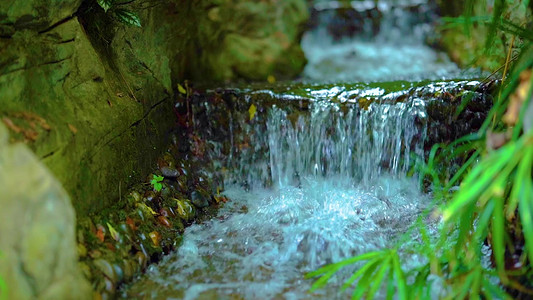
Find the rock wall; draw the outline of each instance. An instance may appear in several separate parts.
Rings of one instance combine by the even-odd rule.
[[[90,286],[78,268],[78,257],[74,232],[75,226],[75,213],[67,194],[61,185],[32,152],[22,142],[9,146],[7,129],[0,123],[0,198],[1,207],[0,214],[0,276],[5,280],[8,291],[6,299],[91,299]],[[0,296],[5,296],[4,291],[0,291]]]
[[[146,175],[166,142],[167,130],[175,121],[172,104],[177,83],[187,79],[198,81],[226,80],[238,78],[265,79],[270,75],[278,77],[298,74],[305,62],[298,41],[308,12],[304,0],[258,2],[209,0],[201,1],[168,0],[164,1],[135,1],[125,6],[139,15],[143,26],[139,28],[128,27],[117,22],[97,6],[95,1],[74,0],[50,2],[36,1],[2,1],[0,9],[0,118],[11,130],[13,139],[27,143],[59,179],[71,196],[78,212],[83,214],[100,211],[118,198],[125,187]]]

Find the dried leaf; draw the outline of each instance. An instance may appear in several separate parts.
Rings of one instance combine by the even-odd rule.
[[[159,232],[155,231],[151,232],[150,231],[149,235],[154,245],[154,246],[159,247],[160,242],[161,238],[161,236]]]
[[[135,224],[134,220],[129,217],[127,217],[126,220],[126,224],[134,231],[136,231],[137,227]]]
[[[508,106],[507,110],[504,116],[503,115],[503,120],[507,125],[511,126],[515,125],[518,120],[520,114],[520,110],[523,104],[526,100],[530,87],[530,82],[532,73],[531,69],[523,71],[520,75],[520,82],[515,91],[510,97],[510,102]]]
[[[71,124],[68,124],[68,126],[70,130],[73,134],[77,134],[78,131],[76,127]]]
[[[105,229],[102,225],[98,224],[97,227],[96,237],[102,242],[104,241],[105,237]]]
[[[2,120],[5,125],[10,129],[16,133],[20,133],[22,130],[22,129],[14,124],[12,120],[6,117],[3,117]]]

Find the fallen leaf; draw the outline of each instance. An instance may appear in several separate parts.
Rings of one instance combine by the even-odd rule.
[[[68,126],[70,130],[73,134],[77,134],[78,130],[77,129],[74,125],[70,124],[68,124]]]
[[[119,240],[120,242],[120,234],[112,227],[110,223],[107,223],[107,226],[109,230],[111,236],[114,240],[118,242]]]
[[[162,216],[158,216],[157,218],[160,224],[168,228],[171,228],[172,226],[171,222],[164,216],[160,215]]]
[[[156,247],[159,247],[160,241],[161,240],[161,236],[159,232],[155,231],[151,232],[150,231],[149,235],[153,243]]]
[[[10,129],[16,133],[20,133],[22,130],[22,129],[14,124],[12,120],[6,117],[3,117],[2,120],[5,125]]]
[[[257,110],[257,107],[253,104],[252,103],[248,111],[249,113],[250,121],[254,118]]]
[[[23,130],[23,133],[25,137],[27,140],[36,141],[38,137],[38,133],[35,131],[30,129],[28,130]]]
[[[96,237],[102,242],[104,241],[105,237],[105,229],[102,225],[98,224],[97,227]]]
[[[134,232],[137,228],[137,225],[136,227],[134,220],[129,217],[126,218],[126,223]]]
[[[187,94],[187,92],[185,88],[180,84],[178,82],[178,91],[182,94]]]

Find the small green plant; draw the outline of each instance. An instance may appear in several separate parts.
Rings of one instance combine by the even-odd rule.
[[[137,27],[141,27],[140,19],[136,13],[119,7],[120,4],[118,0],[96,0],[99,6],[107,13],[111,13],[113,17],[122,23],[128,25]]]
[[[150,182],[150,183],[157,192],[161,191],[162,187],[161,181],[162,182],[164,178],[163,176],[159,176],[154,174],[153,177],[153,178]]]

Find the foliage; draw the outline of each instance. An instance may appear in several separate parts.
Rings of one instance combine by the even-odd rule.
[[[163,176],[159,176],[154,174],[153,177],[153,178],[150,182],[150,183],[154,188],[157,192],[161,191],[162,187],[161,181],[162,182],[164,178]]]
[[[140,19],[137,14],[133,12],[119,7],[121,1],[115,0],[96,0],[99,6],[107,13],[111,13],[112,16],[119,21],[124,24],[137,27],[141,27]]]
[[[0,275],[0,300],[5,300],[7,299],[7,295],[8,291],[6,283],[2,277]],[[1,257],[1,252],[0,254],[0,259]]]
[[[481,21],[490,28],[486,46],[490,50],[499,31],[513,35],[519,42],[517,55],[509,76],[504,72],[500,93],[480,131],[464,137],[448,145],[435,145],[431,151],[427,162],[421,171],[421,177],[429,176],[435,196],[443,202],[437,212],[441,213],[442,219],[439,237],[433,237],[429,235],[422,220],[426,219],[428,212],[401,239],[396,248],[362,254],[322,268],[308,274],[308,278],[320,276],[311,289],[321,288],[338,271],[345,265],[366,261],[344,284],[343,290],[356,283],[352,297],[356,299],[372,299],[377,289],[386,284],[387,298],[392,300],[394,288],[399,299],[429,299],[434,297],[428,284],[430,278],[439,278],[445,294],[438,296],[448,299],[510,298],[519,295],[532,295],[533,261],[533,129],[522,126],[525,120],[531,121],[533,117],[525,114],[533,93],[533,42],[533,32],[523,24],[518,24],[508,18],[508,9],[513,6],[502,0],[496,0],[492,18],[471,16],[474,0],[468,0],[465,16],[454,20],[470,26]],[[464,162],[452,176],[443,176],[436,166],[452,157],[464,157]],[[421,265],[404,272],[401,267],[401,253],[415,253],[423,258]],[[402,245],[403,241],[415,235],[419,242],[418,246]],[[500,145],[493,147],[495,137],[505,139]],[[487,251],[491,252],[491,262],[487,263]],[[508,54],[505,70],[511,62]],[[525,1],[518,1],[520,5],[530,5]],[[459,190],[451,189],[460,182]]]
[[[344,291],[349,287],[358,279],[358,283],[351,296],[355,299],[359,299],[364,296],[367,299],[372,299],[381,286],[385,278],[388,278],[387,293],[387,299],[391,299],[396,288],[400,300],[407,299],[407,284],[405,279],[405,275],[400,265],[400,261],[397,249],[377,251],[367,253],[347,259],[337,263],[328,265],[306,275],[306,278],[311,278],[317,276],[322,276],[312,285],[311,292],[324,286],[327,282],[337,271],[346,266],[361,261],[366,261],[343,285],[341,289]],[[396,286],[393,285],[396,281]]]

